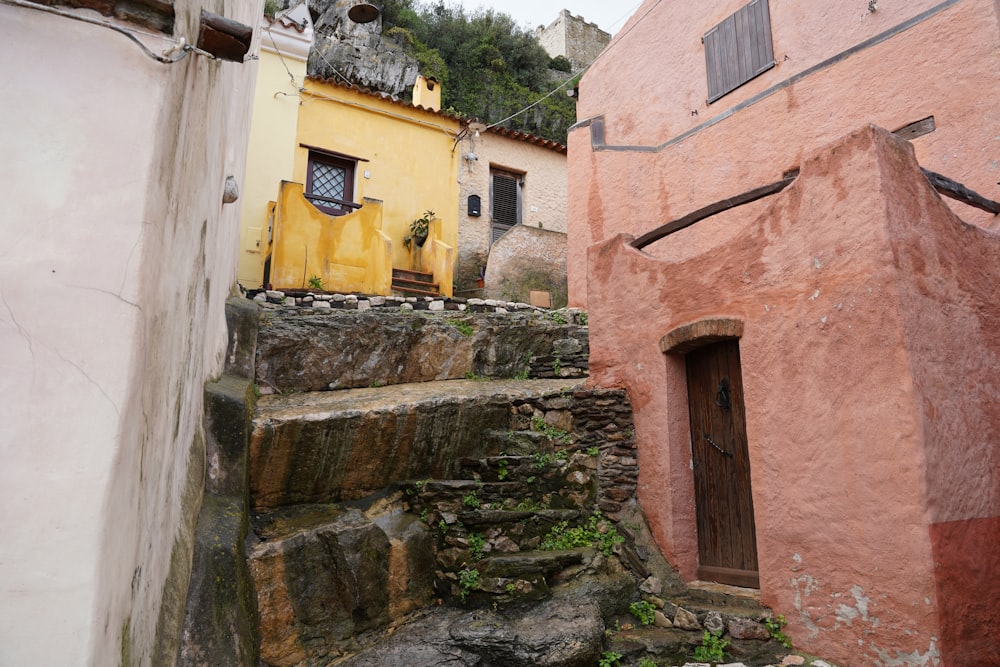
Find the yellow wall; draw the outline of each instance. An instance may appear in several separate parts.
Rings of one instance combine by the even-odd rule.
[[[320,211],[305,199],[301,183],[282,182],[275,210],[275,230],[272,249],[271,282],[275,289],[310,288],[310,278],[319,277],[327,290],[386,295],[390,293],[391,275],[391,241],[380,230],[382,223],[382,205],[378,200],[365,199],[361,208],[347,215],[331,216]]]
[[[368,160],[358,163],[353,201],[360,202],[364,196],[383,201],[383,231],[392,241],[392,265],[397,268],[412,268],[411,256],[402,243],[409,230],[410,221],[433,209],[441,225],[440,242],[452,248],[457,247],[457,226],[459,193],[458,178],[459,150],[453,148],[460,127],[457,120],[388,101],[350,89],[310,80],[306,82],[306,91],[300,108],[293,180],[304,184],[307,170],[308,150],[298,144],[305,144]]]
[[[286,65],[299,83],[305,79],[307,63],[285,53],[283,63],[276,53],[261,49],[251,125],[246,172],[241,195],[242,207],[238,280],[246,288],[261,287],[267,234],[267,203],[275,199],[280,181],[292,179],[295,158],[296,136],[299,108],[297,89],[291,82]]]

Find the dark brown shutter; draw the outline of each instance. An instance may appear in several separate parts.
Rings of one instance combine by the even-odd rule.
[[[712,102],[774,66],[768,0],[753,0],[703,35],[708,83],[708,103]]]
[[[495,171],[492,174],[492,234],[491,243],[496,241],[514,226],[519,223],[519,210],[518,199],[519,177],[513,174]]]

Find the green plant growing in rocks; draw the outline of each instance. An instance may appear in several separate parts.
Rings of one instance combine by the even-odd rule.
[[[480,507],[481,503],[476,492],[471,492],[465,495],[462,500],[464,506],[473,509],[477,509]]]
[[[609,650],[604,652],[598,662],[598,667],[620,667],[623,654]]]
[[[497,476],[499,481],[504,481],[508,476],[510,472],[508,468],[509,463],[507,459],[501,459],[498,463],[498,471]]]
[[[488,377],[479,375],[472,371],[467,371],[465,374],[465,379],[475,381],[486,381],[490,379]]]
[[[656,662],[651,659],[647,657],[641,657],[637,664],[637,667],[658,667]]]
[[[308,284],[310,288],[318,290],[324,290],[324,286],[321,277],[312,274],[308,280]]]
[[[560,375],[562,368],[561,358],[556,356],[553,362],[553,371],[556,376]]]
[[[517,372],[512,378],[516,380],[523,381],[528,380],[530,376],[530,368],[523,368]]]
[[[448,530],[447,524],[444,519],[441,519],[438,524],[438,528],[442,536],[446,534]]]
[[[787,621],[783,615],[780,614],[775,617],[765,619],[764,624],[772,639],[781,643],[787,649],[792,649],[792,641],[789,635],[783,632],[783,628],[787,625]]]
[[[512,594],[516,592],[517,586],[513,583],[507,583],[505,586],[505,590],[508,594]]]
[[[478,570],[465,568],[459,571],[459,579],[460,597],[463,602],[466,600],[470,592],[479,586],[480,580],[480,576]]]
[[[548,454],[535,453],[533,456],[534,460],[534,468],[537,470],[542,470],[551,463],[552,459],[552,455]]]
[[[720,633],[716,634],[706,630],[703,635],[702,642],[699,646],[695,648],[694,657],[697,660],[717,663],[723,661],[726,655],[725,649],[730,645],[729,640],[723,639]]]
[[[457,319],[448,319],[447,322],[454,327],[463,335],[470,338],[473,334],[473,328],[471,324]]]
[[[595,446],[591,446],[586,449],[587,456],[596,457],[600,455],[600,451],[599,447]]]
[[[468,541],[472,557],[476,560],[480,560],[483,558],[485,547],[485,538],[481,535],[472,533],[468,535]]]
[[[565,449],[560,449],[556,451],[555,450],[554,455],[555,459],[559,461],[565,461],[569,458],[570,452]]]
[[[543,433],[545,436],[563,443],[567,443],[570,438],[570,434],[566,431],[551,425],[545,422],[544,418],[536,416],[532,418],[531,425],[532,430]]]
[[[553,526],[540,545],[540,550],[564,550],[592,546],[598,549],[606,556],[612,555],[614,546],[624,542],[624,538],[612,527],[607,524],[599,511],[595,511],[584,526],[570,528],[567,521],[562,521]]]
[[[656,608],[653,604],[646,600],[641,600],[630,604],[629,608],[629,612],[644,626],[652,625],[654,621]]]
[[[546,313],[545,317],[553,322],[557,324],[567,324],[567,320],[564,314],[557,311],[550,311]]]
[[[576,320],[578,325],[583,326],[588,326],[588,314],[585,312],[580,312],[577,316]]]

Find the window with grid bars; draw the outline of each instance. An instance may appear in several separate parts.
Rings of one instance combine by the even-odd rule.
[[[768,0],[753,0],[703,35],[708,83],[708,103],[713,102],[774,66]]]
[[[523,175],[494,169],[491,172],[491,210],[492,224],[491,243],[495,242],[514,226],[521,223],[521,190],[523,186]]]
[[[325,213],[333,215],[343,215],[358,207],[353,204],[355,162],[319,153],[310,150],[309,157],[305,198]]]

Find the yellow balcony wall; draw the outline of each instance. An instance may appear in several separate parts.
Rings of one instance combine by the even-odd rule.
[[[270,281],[275,289],[310,288],[310,278],[319,277],[325,289],[338,291],[382,295],[390,295],[392,263],[392,240],[382,231],[383,217],[383,202],[365,197],[362,207],[349,214],[340,216],[326,215],[304,198],[302,183],[282,181],[274,210],[273,239],[270,248],[271,266]]]

